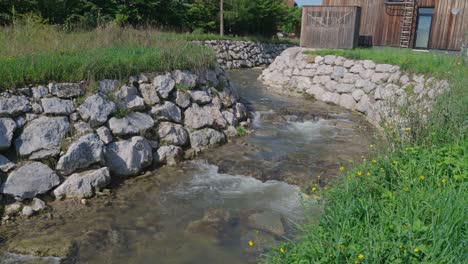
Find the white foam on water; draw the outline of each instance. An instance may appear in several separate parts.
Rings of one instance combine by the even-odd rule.
[[[317,140],[326,137],[336,137],[336,127],[329,125],[327,120],[323,119],[319,119],[318,121],[291,122],[287,122],[289,126],[287,128],[289,132],[300,135],[304,140],[311,141]]]
[[[239,175],[231,175],[218,172],[218,167],[207,163],[203,161],[188,162],[188,166],[193,170],[193,178],[187,183],[183,184],[175,191],[178,196],[191,199],[194,203],[202,203],[207,206],[221,206],[229,209],[246,210],[270,210],[275,211],[291,219],[295,219],[303,215],[304,209],[303,205],[304,195],[297,186],[277,181],[269,181],[263,182],[251,177]]]

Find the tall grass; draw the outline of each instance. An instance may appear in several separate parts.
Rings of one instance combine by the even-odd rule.
[[[66,32],[52,26],[26,24],[26,25],[4,28],[0,28],[0,89],[16,87],[28,84],[45,83],[52,81],[77,81],[85,79],[114,78],[123,78],[136,73],[148,71],[167,71],[175,69],[185,69],[198,70],[213,66],[215,62],[215,53],[208,48],[193,44],[183,35],[159,32],[151,29],[139,30],[128,28],[121,28],[111,26],[84,32]]]
[[[308,223],[302,226],[303,237],[298,241],[284,244],[272,250],[263,260],[268,263],[466,263],[467,257],[468,227],[467,223],[468,185],[468,142],[466,136],[468,110],[467,91],[467,67],[458,57],[431,53],[417,53],[405,50],[385,49],[381,50],[319,51],[313,54],[336,54],[355,59],[370,59],[383,63],[399,64],[404,69],[416,73],[442,77],[450,82],[450,92],[439,98],[432,115],[419,134],[408,136],[414,130],[411,126],[403,130],[390,127],[385,128],[388,138],[377,144],[367,160],[342,165],[342,181],[328,191],[318,190],[325,198],[326,203],[323,215],[318,219],[318,223]]]

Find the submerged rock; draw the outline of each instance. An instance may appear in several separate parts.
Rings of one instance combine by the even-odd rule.
[[[187,226],[186,231],[187,232],[203,236],[208,239],[212,240],[214,242],[218,243],[225,239],[226,232],[229,227],[231,218],[229,212],[223,209],[208,209],[202,218],[198,220],[192,222]]]
[[[30,198],[34,198],[38,194],[42,194],[47,192],[60,183],[60,180],[56,173],[45,164],[38,162],[33,162],[16,169],[10,173],[2,188],[3,193],[12,195],[23,199]]]
[[[98,163],[102,163],[104,160],[104,145],[96,134],[89,134],[84,136],[83,136],[76,142],[71,145],[68,149],[65,155],[60,158],[57,164],[56,169],[60,174],[64,175],[68,175],[72,173],[77,170],[86,168],[93,164]]]
[[[99,190],[105,187],[111,182],[111,178],[109,170],[107,167],[96,170],[88,171],[81,173],[77,173],[73,174],[66,179],[67,180],[54,190],[54,196],[60,199],[65,197],[70,198],[88,198],[94,195],[96,190]]]
[[[247,224],[252,228],[265,231],[278,236],[284,236],[285,232],[283,224],[281,220],[281,214],[271,211],[267,211],[260,213],[256,213],[249,216],[247,220]]]
[[[135,136],[130,139],[111,143],[107,145],[105,155],[106,167],[107,165],[112,173],[118,176],[129,176],[138,174],[145,168],[151,165],[153,159],[151,146],[145,138],[139,136]]]
[[[50,117],[42,116],[33,120],[26,126],[20,136],[15,141],[15,147],[20,156],[29,156],[30,159],[42,159],[57,155],[60,151],[60,146],[63,139],[70,130],[70,126],[67,117]]]

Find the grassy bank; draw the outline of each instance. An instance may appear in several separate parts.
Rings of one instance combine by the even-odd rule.
[[[322,55],[335,54],[354,59],[369,59],[383,63],[399,64],[405,71],[445,78],[450,82],[451,91],[439,99],[429,122],[422,127],[409,127],[402,129],[396,129],[390,126],[384,126],[386,138],[374,146],[371,154],[367,159],[345,164],[340,168],[343,177],[336,186],[327,191],[318,189],[314,193],[325,197],[325,209],[323,215],[315,222],[311,221],[301,227],[303,237],[296,242],[290,242],[273,249],[263,260],[267,263],[464,263],[467,259],[467,242],[468,166],[466,129],[468,112],[467,79],[468,68],[458,57],[429,53],[417,53],[405,50],[387,49],[340,51],[325,50],[310,53]]]
[[[196,70],[205,68],[213,65],[215,61],[215,53],[208,48],[193,44],[183,35],[164,33],[149,29],[145,30],[137,30],[130,28],[107,27],[85,32],[76,32],[70,33],[62,31],[51,26],[39,25],[27,25],[13,28],[0,28],[0,89],[22,86],[26,84],[46,83],[50,81],[71,81],[88,80],[104,78],[125,78],[133,74],[149,71],[166,71],[176,69],[189,69]]]

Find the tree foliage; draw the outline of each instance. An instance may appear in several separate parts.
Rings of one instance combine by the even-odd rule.
[[[114,23],[121,26],[127,25],[140,26],[145,26],[149,25],[172,30],[215,32],[219,30],[219,0],[40,0],[1,0],[0,5],[0,25],[10,25],[23,18],[30,16],[39,17],[46,23],[62,26],[67,29],[88,29],[109,23]],[[290,32],[298,22],[297,18],[300,12],[298,8],[290,8],[281,0],[224,0],[226,28],[226,33],[236,35],[254,35],[271,36],[280,30]]]

